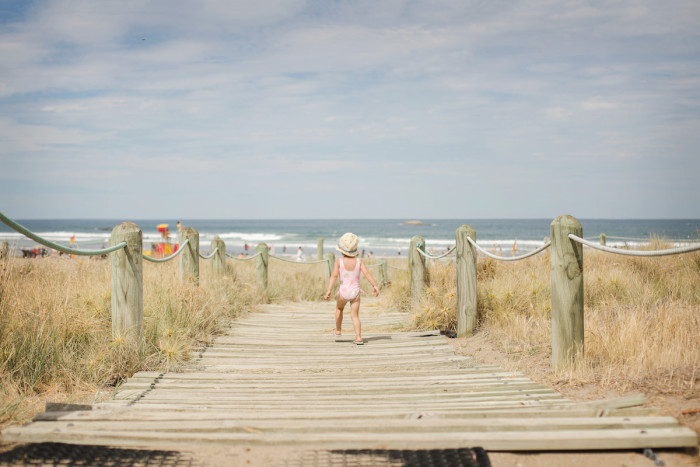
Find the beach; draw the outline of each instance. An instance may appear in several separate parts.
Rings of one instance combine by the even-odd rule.
[[[347,231],[358,234],[360,247],[365,255],[388,257],[406,256],[412,235],[420,235],[426,239],[426,251],[436,254],[443,253],[455,244],[455,229],[465,223],[476,229],[477,243],[484,248],[507,256],[515,254],[527,253],[541,246],[550,235],[550,219],[425,219],[421,225],[406,225],[404,220],[395,219],[333,220],[231,220],[182,219],[183,225],[193,227],[199,231],[201,249],[207,252],[212,241],[217,235],[227,244],[227,252],[237,255],[262,242],[266,243],[276,255],[296,256],[297,247],[302,247],[305,257],[315,259],[318,239],[324,238],[324,252],[333,252],[337,239]],[[670,244],[679,245],[699,240],[700,219],[631,220],[627,219],[580,219],[585,237],[597,241],[601,233],[606,233],[608,246],[634,248],[645,243],[653,236],[664,237]],[[111,230],[123,220],[112,219],[17,219],[18,222],[46,239],[68,246],[72,237],[77,248],[97,249],[107,245]],[[177,243],[177,219],[143,219],[134,221],[143,231],[144,250],[149,250],[153,244],[164,242]],[[35,247],[36,243],[0,223],[0,241],[4,239],[16,250]],[[165,223],[169,225],[170,235],[166,240],[156,227]]]

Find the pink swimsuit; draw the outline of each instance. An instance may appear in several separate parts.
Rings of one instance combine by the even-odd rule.
[[[339,295],[347,301],[353,301],[358,297],[361,291],[360,284],[360,260],[356,258],[356,264],[354,269],[349,271],[345,269],[343,258],[339,258],[340,266],[339,273],[340,279]]]

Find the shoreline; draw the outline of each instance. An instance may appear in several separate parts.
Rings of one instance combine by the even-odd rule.
[[[477,240],[477,244],[491,253],[506,257],[516,256],[528,253],[544,245],[544,240],[491,239]],[[410,241],[406,241],[405,245],[391,246],[371,244],[364,247],[360,244],[361,255],[363,259],[373,258],[378,259],[396,259],[407,258]],[[57,252],[19,234],[9,236],[0,234],[0,241],[7,239],[10,255],[18,258],[23,256],[22,250],[45,249],[48,257],[59,256]],[[296,260],[296,250],[300,245],[304,251],[303,260],[307,261],[317,259],[317,244],[305,243],[283,244],[268,243],[271,254],[289,259]],[[427,246],[426,252],[432,255],[440,255],[445,253],[454,246],[455,241],[426,239]],[[67,241],[62,242],[52,239],[49,235],[48,239],[67,247],[77,249],[99,249],[108,247],[108,238],[104,241],[91,241],[77,242],[72,245]],[[624,241],[614,240],[605,242],[608,247],[624,249],[640,249],[650,244],[654,239],[650,239],[646,241]],[[246,254],[245,242],[236,242],[226,245],[227,253],[234,255]],[[666,241],[659,239],[670,247],[681,247],[699,244],[700,239],[684,241]],[[143,239],[143,251],[148,253],[157,243],[168,243],[175,246],[178,242],[173,239],[169,242]],[[210,253],[208,242],[203,234],[200,238],[200,251],[204,254]],[[327,242],[324,246],[324,255],[328,253],[338,254],[334,247]],[[256,244],[247,243],[248,247],[247,254],[254,254]],[[589,238],[595,243],[599,243],[598,239]],[[513,249],[514,243],[517,248]]]

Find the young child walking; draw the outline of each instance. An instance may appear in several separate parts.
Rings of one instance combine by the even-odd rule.
[[[373,292],[375,297],[379,295],[379,291],[375,281],[362,260],[358,257],[358,237],[351,233],[346,233],[339,240],[336,249],[342,253],[342,257],[335,261],[334,267],[324,299],[329,300],[336,281],[340,276],[340,284],[337,299],[335,316],[336,324],[334,331],[334,336],[341,336],[343,313],[346,304],[350,302],[351,317],[355,334],[355,344],[360,345],[364,344],[361,334],[361,325],[359,317],[360,299],[361,290],[360,285],[360,272],[362,272],[373,287]]]

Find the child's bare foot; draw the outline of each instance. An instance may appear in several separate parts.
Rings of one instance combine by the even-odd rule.
[[[341,336],[341,331],[337,329],[334,329],[333,332],[335,336]]]
[[[363,339],[360,337],[356,337],[354,344],[359,345],[363,345],[364,343]]]

